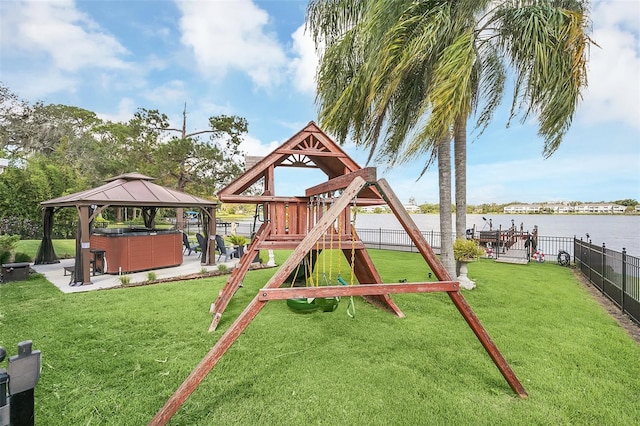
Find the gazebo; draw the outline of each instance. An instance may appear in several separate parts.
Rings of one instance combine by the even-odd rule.
[[[158,208],[183,208],[200,209],[203,213],[203,233],[207,242],[214,236],[216,223],[215,210],[218,203],[161,186],[151,182],[154,178],[137,173],[126,173],[107,180],[105,184],[98,187],[42,202],[43,216],[43,237],[34,264],[47,264],[59,262],[53,247],[51,238],[55,212],[62,207],[76,207],[79,217],[76,238],[76,247],[74,284],[90,284],[90,271],[91,255],[90,248],[91,223],[106,207],[141,207],[145,228],[153,228]],[[207,244],[203,249],[201,262],[206,265],[215,264],[215,244]]]

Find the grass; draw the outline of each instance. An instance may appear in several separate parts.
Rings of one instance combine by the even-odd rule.
[[[72,258],[75,254],[75,239],[67,239],[65,240],[53,240],[54,249],[58,258]],[[39,247],[42,240],[20,240],[17,245],[16,252],[22,252],[28,254],[33,260],[36,256]]]
[[[188,425],[235,424],[382,424],[561,424],[604,425],[635,424],[640,416],[640,408],[635,398],[640,392],[640,347],[606,313],[573,276],[570,269],[551,264],[510,265],[484,260],[469,264],[469,276],[477,282],[477,289],[463,293],[531,396],[524,401],[516,397],[445,294],[405,294],[392,297],[407,316],[401,320],[356,299],[356,319],[347,317],[345,299],[334,313],[295,314],[287,309],[285,302],[269,302],[174,417],[172,424]],[[229,305],[217,332],[206,333],[211,320],[208,307],[224,284],[225,276],[115,290],[64,295],[42,278],[0,285],[0,343],[13,356],[18,342],[29,338],[42,353],[42,374],[36,390],[36,418],[39,425],[76,424],[145,425],[276,270],[272,269],[251,271]],[[424,280],[428,270],[417,254],[370,250],[371,255],[385,282]],[[276,252],[276,261],[281,265],[287,252]]]

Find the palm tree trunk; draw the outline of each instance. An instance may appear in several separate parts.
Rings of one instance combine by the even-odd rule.
[[[466,168],[467,158],[466,129],[466,117],[457,117],[454,127],[454,153],[455,175],[455,194],[456,216],[456,238],[464,238],[466,230],[466,212],[467,206],[466,195]]]
[[[438,166],[439,188],[439,205],[440,223],[441,245],[441,260],[444,266],[452,277],[455,277],[456,270],[453,252],[452,225],[451,180],[451,144],[448,138],[438,144]]]

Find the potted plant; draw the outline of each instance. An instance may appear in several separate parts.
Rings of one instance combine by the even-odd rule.
[[[247,238],[244,236],[235,234],[231,234],[228,239],[232,245],[233,243],[233,245],[236,250],[239,259],[244,253],[244,246],[245,246],[247,242]]]
[[[467,264],[469,262],[475,261],[480,255],[484,254],[484,250],[480,247],[476,241],[468,239],[462,239],[460,238],[455,240],[453,245],[454,257],[458,264],[459,268],[459,273],[458,280],[463,288],[468,289],[473,289],[476,283],[469,279],[467,275],[468,271]]]

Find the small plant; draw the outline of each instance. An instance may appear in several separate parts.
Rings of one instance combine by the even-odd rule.
[[[225,273],[229,270],[228,269],[227,265],[223,264],[219,264],[217,268],[220,273]]]
[[[204,275],[208,273],[207,269],[203,267],[200,270],[200,274]]]
[[[121,285],[126,285],[130,284],[131,280],[131,278],[130,276],[125,274],[126,275],[120,275],[119,278]]]
[[[229,236],[229,242],[235,246],[243,246],[247,243],[247,239],[245,236],[233,234]]]
[[[152,271],[151,271],[147,273],[147,281],[152,282],[152,281],[156,281],[157,277],[156,273]]]
[[[0,235],[0,257],[3,263],[9,260],[11,256],[11,254],[16,248],[17,244],[20,240],[20,235]]]
[[[476,241],[472,240],[459,238],[454,241],[453,246],[454,255],[454,259],[458,261],[468,262],[476,259],[480,256],[484,254],[484,250],[478,245]]]

